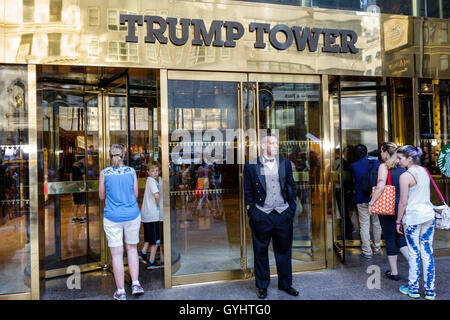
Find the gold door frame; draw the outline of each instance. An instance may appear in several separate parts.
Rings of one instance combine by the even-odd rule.
[[[110,91],[118,86],[122,85],[125,80],[124,77],[117,86],[105,88],[101,88],[96,91],[86,91],[86,93],[97,94],[98,96],[98,106],[99,150],[99,169],[100,171],[109,166],[109,157],[107,153],[109,151],[110,141],[110,127],[109,123],[110,109],[108,96]],[[100,242],[100,260],[95,262],[79,265],[81,272],[88,272],[102,269],[105,270],[111,267],[111,258],[108,249],[106,238],[106,236],[103,231],[103,219],[104,201],[99,201],[99,225],[98,229]],[[67,267],[45,270],[45,263],[42,268],[45,274],[45,279],[68,275],[67,272]],[[57,194],[65,193],[67,182],[50,182],[46,184],[50,187],[54,187],[59,190]],[[85,189],[98,192],[98,180],[85,180],[84,185]],[[126,92],[125,95],[125,105],[127,105],[128,98]],[[87,113],[83,121],[87,124]],[[64,89],[56,89],[63,91],[71,91]],[[126,265],[127,261],[125,256],[124,262]],[[122,96],[124,94],[112,94]],[[126,122],[128,126],[128,116]],[[89,239],[89,234],[86,235]]]
[[[327,126],[323,126],[325,118],[324,109],[324,104],[322,100],[322,91],[323,89],[321,77],[316,75],[307,75],[277,74],[255,73],[248,73],[248,83],[255,83],[256,87],[256,92],[255,96],[256,102],[256,116],[257,121],[256,126],[258,141],[259,146],[259,132],[261,118],[259,120],[259,83],[263,82],[280,83],[294,83],[303,84],[308,83],[315,84],[319,84],[319,103],[320,113],[322,117],[321,130],[321,141],[324,165],[321,173],[320,186],[324,185],[327,178],[327,160],[329,163],[329,153],[327,150],[328,143],[326,143],[328,135],[325,131],[326,131]],[[325,268],[327,264],[327,255],[324,254],[323,259],[321,260],[296,264],[292,264],[292,272],[298,272],[316,270]],[[324,226],[327,226],[327,220],[326,209],[328,205],[328,202],[325,196],[322,217],[323,215]],[[328,251],[328,247],[327,230],[323,230],[324,242],[326,244],[325,253]],[[270,275],[277,275],[277,270],[275,265],[270,267]],[[258,147],[258,157],[260,154],[260,150]],[[321,187],[320,191],[326,191]],[[328,85],[327,83],[326,89],[328,89]],[[246,214],[245,219],[247,220]]]
[[[329,159],[330,154],[328,141],[329,135],[326,124],[329,119],[323,113],[324,86],[323,81],[329,82],[327,76],[324,81],[320,76],[277,74],[238,73],[183,71],[165,69],[160,71],[161,103],[161,130],[162,170],[164,194],[164,250],[165,254],[164,277],[164,287],[169,288],[177,285],[197,283],[212,281],[246,279],[253,277],[253,268],[247,267],[247,241],[248,235],[246,231],[248,222],[244,207],[243,186],[243,165],[240,165],[239,173],[240,197],[241,270],[231,270],[188,275],[172,276],[171,253],[170,211],[169,160],[168,107],[168,80],[234,81],[239,83],[238,98],[238,125],[240,130],[244,127],[243,92],[244,83],[254,83],[253,92],[253,104],[254,124],[258,138],[259,126],[259,111],[258,86],[259,82],[319,83],[319,101],[322,118],[323,153],[324,167],[321,174],[321,185],[329,179]],[[291,267],[293,272],[309,271],[333,267],[332,242],[328,232],[331,222],[326,215],[327,209],[330,204],[326,198],[323,210],[323,218],[325,229],[323,233],[325,246],[323,259],[316,261],[295,264]],[[238,136],[240,154],[244,156],[245,146],[244,135]],[[277,275],[276,265],[270,268],[271,275]],[[259,154],[259,148],[256,148]]]
[[[329,122],[331,137],[331,142],[334,146],[334,121],[337,120],[339,124],[338,123],[339,133],[342,129],[342,122],[339,113],[341,109],[340,107],[342,98],[356,97],[354,98],[362,97],[366,97],[368,92],[378,94],[378,89],[369,89],[366,91],[356,91],[342,92],[342,88],[341,83],[346,81],[340,77],[337,91],[328,95]],[[345,256],[345,251],[361,247],[361,240],[347,240],[349,239],[337,240],[334,228],[334,224],[336,223],[335,214],[332,215],[333,226],[333,230],[330,234],[329,241],[332,241],[331,246],[336,248],[341,253]],[[331,178],[333,179],[332,183],[342,185],[342,178],[343,174],[342,167],[337,171],[332,170],[330,165]],[[335,207],[335,192],[331,191],[331,205],[334,213],[338,210],[341,212],[341,208]],[[377,121],[377,139],[380,139],[380,131],[386,129]],[[337,110],[338,114],[335,113],[334,102],[337,98],[339,107]],[[335,150],[330,150],[330,159],[335,157]],[[377,80],[368,76],[365,80],[373,82]],[[377,108],[376,113],[379,118],[378,102],[379,103],[377,98]],[[340,146],[341,158],[343,150],[341,143],[339,141]],[[385,240],[381,239],[381,246],[385,246]]]
[[[160,70],[161,100],[161,138],[163,187],[164,205],[164,250],[165,254],[164,277],[164,285],[166,289],[177,285],[198,283],[222,280],[235,280],[247,278],[251,275],[247,269],[246,252],[246,248],[245,244],[246,238],[245,232],[242,228],[245,222],[243,195],[243,164],[239,164],[239,184],[241,187],[239,203],[240,221],[240,234],[241,270],[230,270],[188,275],[172,276],[171,251],[170,212],[169,157],[168,108],[168,80],[217,81],[238,82],[238,127],[242,129],[242,115],[243,83],[247,81],[247,73],[226,73],[166,70]],[[242,134],[239,131],[238,142],[238,154],[243,155],[243,151],[244,147]]]

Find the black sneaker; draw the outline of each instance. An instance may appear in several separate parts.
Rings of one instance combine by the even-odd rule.
[[[141,251],[138,256],[139,259],[141,263],[145,264],[149,263],[147,261],[147,254],[143,254]]]
[[[77,217],[73,217],[75,218],[72,218],[72,222],[78,222],[78,218]]]
[[[152,263],[149,261],[148,260],[149,265],[146,269],[150,270],[155,269],[161,268],[161,266],[159,262],[155,261]]]
[[[85,223],[87,221],[86,218],[82,218],[77,220],[81,223]]]

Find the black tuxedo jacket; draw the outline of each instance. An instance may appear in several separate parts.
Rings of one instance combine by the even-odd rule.
[[[260,206],[264,206],[266,195],[266,187],[265,176],[261,174],[264,167],[264,165],[258,156],[256,164],[251,164],[247,162],[244,167],[244,199],[248,214],[250,215],[256,204]],[[296,184],[293,178],[291,164],[289,160],[283,157],[278,157],[278,169],[280,184],[280,188],[283,199],[288,203],[292,212],[295,212],[296,206],[295,200],[297,191]]]

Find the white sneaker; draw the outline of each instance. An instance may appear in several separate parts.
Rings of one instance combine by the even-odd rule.
[[[121,293],[120,294],[117,290],[112,297],[116,300],[127,300],[126,298],[126,294],[125,292]]]
[[[144,293],[144,290],[140,284],[133,284],[132,287],[132,295],[139,295]]]

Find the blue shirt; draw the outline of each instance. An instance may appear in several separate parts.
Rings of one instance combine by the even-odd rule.
[[[350,165],[350,171],[352,172],[353,178],[355,182],[355,192],[353,197],[352,202],[357,204],[364,203],[370,203],[370,195],[366,195],[361,189],[360,185],[361,181],[361,177],[367,172],[369,163],[369,158],[363,158],[355,162]],[[375,160],[375,165],[377,169],[380,164],[378,160]]]
[[[136,219],[140,213],[139,209],[133,190],[135,175],[135,171],[133,168],[126,166],[120,166],[116,168],[112,166],[104,169],[106,196],[106,202],[104,212],[104,217],[113,222],[124,222]]]

